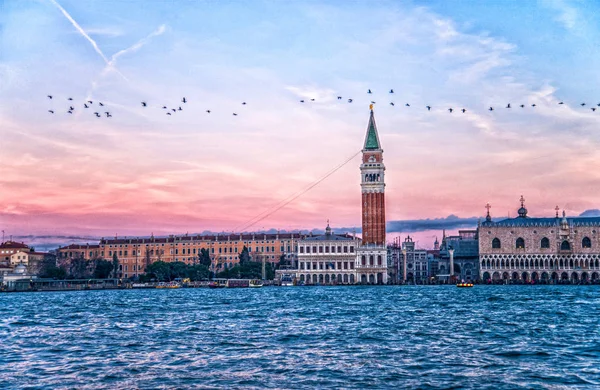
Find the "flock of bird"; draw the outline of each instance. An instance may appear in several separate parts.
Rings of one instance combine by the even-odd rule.
[[[181,104],[176,108],[170,108],[166,105],[162,105],[162,110],[166,110],[165,113],[166,115],[171,116],[179,111],[183,111]],[[76,108],[72,105],[75,103],[69,103],[69,107],[64,111],[68,114],[73,114]],[[84,110],[85,109],[91,108],[94,102],[89,100],[83,103]],[[150,106],[146,101],[141,101],[141,106],[145,108]],[[188,103],[188,99],[182,96],[181,103],[185,104]],[[111,118],[112,114],[108,111],[104,112],[104,113],[107,118]],[[54,109],[50,109],[47,111],[51,114],[55,114],[56,111]],[[53,100],[55,96],[51,95],[47,95],[47,99]],[[101,117],[101,113],[97,112],[92,113],[97,117]],[[101,108],[105,106],[103,102],[98,102],[98,104]],[[68,97],[66,101],[72,102],[74,98]],[[208,108],[205,112],[209,115],[212,111]],[[238,116],[238,113],[234,112],[231,114],[234,116]],[[245,106],[247,104],[244,100],[241,104]]]
[[[76,108],[73,102],[73,98],[69,97],[67,99],[69,106],[65,113],[72,114],[75,112]],[[94,103],[91,99],[83,103],[84,110],[85,109],[93,108],[92,107]],[[104,111],[103,113],[107,118],[111,118],[112,114],[108,111]],[[102,117],[101,112],[96,111],[92,114],[99,118]],[[49,100],[54,100],[54,95],[46,95]],[[105,107],[104,103],[98,101],[98,107]],[[55,109],[50,109],[47,111],[51,114],[55,114]],[[99,111],[103,111],[103,108],[100,108]],[[90,112],[92,111],[94,110],[90,110]]]
[[[181,100],[182,104],[174,108],[166,105],[162,105],[162,108],[167,116],[172,116],[178,112],[183,110],[182,106],[188,103],[188,99],[184,96]],[[67,100],[70,102],[68,108],[65,112],[72,115],[76,109],[72,102],[73,98],[69,97]],[[466,108],[460,108],[456,109],[448,106],[447,111],[452,114],[455,110],[464,113],[468,112]],[[94,103],[91,99],[83,103],[84,110],[92,107]],[[597,103],[595,107],[592,103],[589,109],[593,112],[600,109],[600,103]],[[305,103],[308,101],[315,102],[316,98],[312,98],[308,99],[302,99],[298,101],[301,103]],[[107,119],[112,117],[111,111],[104,111],[103,113]],[[97,117],[99,118],[103,116],[99,111],[104,110],[102,109],[92,112]],[[141,106],[145,108],[150,106],[146,101],[142,101]],[[513,107],[510,102],[503,108],[508,109],[514,108]],[[369,95],[373,95],[373,91],[369,88],[366,93]],[[347,98],[347,103],[353,103],[354,99],[352,98]],[[490,106],[487,110],[491,112],[497,108]],[[55,114],[55,109],[50,109],[47,111],[51,114]],[[432,106],[426,105],[427,112],[432,110]],[[394,90],[390,89],[388,93],[390,95],[394,95]],[[392,106],[397,106],[394,102],[390,100],[389,105]],[[100,107],[105,106],[101,101],[96,104]],[[588,105],[584,102],[579,104],[582,108]],[[404,107],[411,107],[411,103],[405,103]],[[526,104],[521,104],[517,106],[524,109]],[[343,97],[338,95],[336,100],[343,100]],[[50,95],[47,95],[48,99],[52,100],[54,96]],[[535,103],[529,105],[533,108],[537,107]],[[208,109],[204,112],[210,114],[212,110]],[[234,112],[233,111],[232,116],[238,116],[238,113]],[[370,104],[376,104],[376,102],[371,99]],[[565,104],[562,100],[557,105],[561,105]],[[241,104],[245,106],[247,104],[244,100]]]
[[[593,113],[600,107],[600,103],[597,103],[595,108],[593,105],[590,108]],[[449,113],[456,111],[457,109],[451,107],[447,108]],[[461,108],[457,110],[463,113],[467,113],[467,109]],[[424,107],[430,112],[433,106],[427,105]],[[508,103],[505,108],[510,110],[512,107],[511,103]],[[372,95],[373,93],[371,89],[367,89],[367,95]],[[495,109],[492,105],[486,110],[490,111],[494,111]],[[397,105],[392,101],[388,103],[391,107]],[[355,99],[349,98],[347,100],[348,103],[352,103]],[[306,103],[306,99],[302,99],[298,102],[302,103]],[[585,107],[587,105],[585,102],[580,104],[581,107]],[[388,94],[394,94],[394,90],[390,89]],[[336,100],[341,100],[344,98],[338,95]],[[557,105],[564,105],[565,103],[561,100]],[[411,107],[410,103],[405,103],[404,106],[407,107]],[[519,107],[524,108],[527,106],[524,104],[520,104]],[[534,102],[531,107],[535,108],[537,106]],[[372,100],[369,102],[372,104],[376,104],[376,102]],[[316,101],[313,97],[309,101]]]

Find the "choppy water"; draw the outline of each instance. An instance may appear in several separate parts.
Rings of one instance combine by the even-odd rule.
[[[471,289],[435,286],[390,287],[310,287],[215,290],[199,289],[0,294],[0,388],[240,388],[388,387],[435,388],[597,388],[600,384],[600,288],[592,286],[477,286]]]

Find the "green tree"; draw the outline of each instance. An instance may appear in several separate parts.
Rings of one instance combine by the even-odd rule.
[[[118,259],[116,251],[114,253],[113,251],[112,264],[113,268],[112,269],[114,279],[119,277],[119,259]]]
[[[208,249],[206,249],[202,248],[198,256],[199,256],[199,261],[200,265],[203,265],[207,267],[210,267],[212,262],[211,261],[210,255]]]
[[[94,277],[99,279],[103,279],[108,278],[113,270],[113,263],[107,260],[101,259],[100,259],[96,261],[96,263],[94,273]]]
[[[48,267],[44,269],[40,276],[42,278],[50,278],[57,279],[61,280],[66,278],[67,274],[67,273],[64,268],[53,265]]]
[[[73,279],[83,279],[88,278],[91,276],[88,270],[89,262],[82,257],[78,257],[77,258],[73,258],[70,262],[69,277]]]
[[[169,264],[163,261],[157,261],[146,267],[146,277],[152,277],[160,281],[171,281],[170,276],[171,278],[171,270]]]
[[[188,266],[186,263],[182,262],[174,262],[170,263],[167,264],[169,264],[170,272],[170,280],[172,280],[176,278],[187,278],[188,276]]]
[[[278,265],[279,267],[284,266],[290,265],[290,263],[286,257],[286,255],[282,253],[279,259]]]
[[[239,255],[239,262],[240,264],[244,264],[250,262],[251,260],[249,253],[249,252],[246,246],[244,246],[241,253]]]
[[[194,265],[189,267],[188,272],[188,276],[192,281],[204,280],[208,279],[210,276],[210,271],[208,267],[204,265],[200,264],[196,265]]]

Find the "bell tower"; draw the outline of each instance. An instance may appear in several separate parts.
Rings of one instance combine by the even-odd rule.
[[[386,242],[385,199],[384,197],[385,183],[384,177],[385,171],[385,167],[383,163],[383,151],[381,148],[373,111],[371,108],[367,132],[362,152],[362,163],[360,167],[361,175],[362,209],[362,241],[363,245],[378,245],[385,246]]]
[[[360,166],[361,182],[362,218],[362,242],[357,254],[357,280],[364,284],[386,284],[388,279],[387,264],[386,229],[385,206],[385,167],[383,163],[383,150],[380,143],[374,116],[373,106],[371,104],[369,121],[362,151],[362,162]]]

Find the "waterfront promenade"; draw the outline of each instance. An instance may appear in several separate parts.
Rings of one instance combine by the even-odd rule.
[[[0,295],[0,339],[4,340],[0,354],[0,388],[195,388],[202,386],[213,388],[316,388],[517,388],[574,386],[591,388],[600,386],[600,300],[596,286],[493,286],[458,289],[453,286],[353,286],[339,287],[238,289],[112,290],[83,292],[49,292]]]

